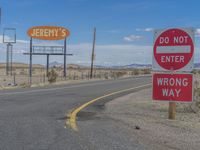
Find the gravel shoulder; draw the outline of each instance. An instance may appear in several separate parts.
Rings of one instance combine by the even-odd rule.
[[[163,102],[157,101],[159,102],[152,101],[151,96],[151,89],[144,89],[144,90],[121,97],[107,103],[106,104],[105,111],[104,115],[111,119],[119,122],[128,130],[130,134],[132,134],[137,137],[137,140],[141,143],[150,147],[146,149],[162,149],[199,150],[200,146],[200,114],[185,111],[180,107],[177,108],[176,120],[168,120],[168,102]]]

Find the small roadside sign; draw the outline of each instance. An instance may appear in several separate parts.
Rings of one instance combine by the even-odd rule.
[[[165,74],[163,73],[159,74],[155,73],[154,75],[153,73],[153,100],[168,101],[187,102],[192,102],[193,98],[193,75],[191,74]]]
[[[153,52],[153,70],[158,71],[192,71],[193,67],[194,44],[193,42],[194,40],[194,30],[192,29],[182,29],[172,28],[174,29],[160,30],[155,30]]]

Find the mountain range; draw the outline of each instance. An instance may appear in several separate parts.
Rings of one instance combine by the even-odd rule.
[[[99,68],[112,68],[117,69],[124,68],[122,69],[135,68],[150,68],[153,66],[150,64],[128,64],[130,65],[118,66],[108,66],[94,65],[94,67]],[[63,67],[63,63],[60,63],[56,61],[52,62],[48,65],[51,67]],[[194,63],[194,68],[196,69],[200,69],[200,63]],[[73,65],[81,67],[89,67],[91,66],[87,66],[75,64],[67,64],[69,65]]]

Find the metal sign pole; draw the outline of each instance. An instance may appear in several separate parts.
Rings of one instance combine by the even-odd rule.
[[[14,45],[10,44],[10,60],[11,58],[10,63],[10,73],[12,77],[13,67],[13,59],[12,61],[13,57],[13,46]]]
[[[6,74],[8,77],[9,73],[9,42],[7,45],[7,51],[6,64]]]
[[[30,43],[30,57],[29,70],[29,83],[31,87],[32,81],[32,38],[31,36]]]
[[[12,75],[12,63],[13,51],[13,47],[12,43],[16,43],[16,29],[14,28],[4,28],[3,33],[3,43],[6,43],[7,44],[7,48],[6,55],[7,53],[6,60],[6,75]],[[13,36],[12,36],[9,34],[7,33],[9,33],[12,32]],[[11,37],[9,38],[6,37]]]
[[[67,43],[66,42],[66,37],[64,40],[64,77],[66,80],[66,50],[67,52],[66,47],[67,49],[66,45]]]
[[[13,47],[11,43],[8,43],[7,46],[7,50],[6,55],[7,53],[6,60],[6,75],[12,75],[12,61],[13,51]]]
[[[46,66],[47,65],[46,71],[46,75],[48,78],[49,68],[49,54],[47,54],[47,62]]]

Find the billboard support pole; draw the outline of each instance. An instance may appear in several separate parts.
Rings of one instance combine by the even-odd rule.
[[[47,65],[46,71],[46,75],[48,78],[49,68],[49,54],[47,54],[47,62],[46,66]]]
[[[64,40],[64,77],[66,80],[66,50],[67,52],[66,48],[67,50],[66,44],[67,46],[66,37]]]
[[[10,71],[11,77],[13,73],[13,47],[11,43],[10,48],[10,56],[11,54],[10,58],[11,56],[10,64],[11,62],[10,66],[11,64],[10,68],[11,70]]]
[[[7,51],[6,64],[6,74],[8,77],[9,73],[9,42],[7,45]]]
[[[30,58],[29,62],[30,60],[29,67],[29,83],[31,87],[32,81],[32,36],[30,39]]]
[[[12,76],[12,57],[13,53],[12,55],[13,51],[13,49],[12,51],[13,47],[11,43],[8,43],[7,46],[7,50],[6,54],[7,52],[6,56],[7,54],[6,59],[6,74],[7,76],[10,75]]]

